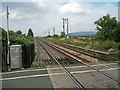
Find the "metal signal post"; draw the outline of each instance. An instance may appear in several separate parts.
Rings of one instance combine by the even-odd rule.
[[[65,34],[65,29],[66,27],[66,31],[67,35],[66,33],[68,39],[69,37],[68,33],[69,35],[69,27],[68,22],[68,18],[63,18],[63,31]]]
[[[9,67],[10,65],[10,41],[9,28],[9,18],[8,5],[7,6],[7,41],[8,39],[7,44],[7,63]]]
[[[64,17],[63,19],[63,31],[65,34],[65,30],[64,21]]]

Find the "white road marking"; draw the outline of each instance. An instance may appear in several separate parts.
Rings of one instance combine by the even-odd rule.
[[[85,67],[89,67],[87,66],[84,65],[80,66],[74,66],[64,67],[68,69],[71,68],[78,68]],[[93,65],[90,66],[99,66],[108,65],[119,64],[117,63],[111,63],[107,64],[103,64]],[[49,69],[62,69],[60,68],[46,68]]]
[[[35,77],[48,76],[48,74],[42,74],[40,75],[35,75],[23,76],[19,77],[7,78],[0,79],[1,80],[12,80],[17,79],[28,78]]]
[[[0,81],[3,80],[3,81],[6,80],[10,80],[21,79],[26,78],[39,77],[53,75],[61,75],[66,73],[54,73],[52,74],[48,74],[34,75],[24,76],[18,77],[8,78],[4,78],[0,79]],[[71,72],[72,74],[79,73],[84,73],[95,72],[95,70],[88,70],[84,71],[79,71]],[[108,71],[118,69],[116,68],[111,68],[109,69],[103,69],[99,71]]]
[[[38,69],[26,70],[14,71],[10,72],[0,73],[1,74],[9,74],[16,73],[25,72],[34,71],[38,71],[50,69],[61,69],[59,68],[50,68],[44,69],[46,68],[42,69]],[[72,68],[77,68],[84,67],[88,67],[84,65],[82,66],[72,66],[66,67],[67,69]],[[90,66],[97,66],[108,65],[119,64],[117,63],[111,63],[107,64],[103,64],[93,65]],[[119,68],[118,67],[118,69],[119,69]]]
[[[16,73],[23,72],[36,71],[46,70],[48,69],[43,68],[45,69],[38,69],[26,70],[14,71],[10,72],[0,73],[1,74],[7,74]]]
[[[92,65],[90,66],[99,66],[108,65],[119,64],[117,63],[112,63],[108,64],[104,64]],[[84,67],[88,67],[84,65],[85,66],[78,66],[66,67],[67,68],[75,68]]]
[[[77,73],[84,73],[93,72],[97,70],[87,70],[85,71],[80,71],[70,72],[74,74]],[[111,68],[109,69],[103,69],[98,71],[106,71],[115,70],[119,68]]]

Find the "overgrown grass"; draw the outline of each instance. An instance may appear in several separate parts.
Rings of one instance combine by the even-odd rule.
[[[102,41],[95,38],[97,37],[93,36],[87,36],[83,37],[78,37],[76,38],[72,37],[68,39],[64,38],[59,38],[61,37],[57,38],[51,38],[53,37],[49,38],[47,38],[45,39],[51,42],[55,42],[64,43],[80,46],[86,48],[88,48],[98,50],[107,52],[112,53],[116,53],[120,51],[120,42],[118,42],[118,43],[112,40],[110,41],[111,40]]]

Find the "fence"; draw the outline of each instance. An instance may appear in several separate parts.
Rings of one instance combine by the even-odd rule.
[[[7,45],[4,45],[4,47],[2,47],[2,71],[7,71]]]
[[[35,51],[34,44],[30,44],[26,45],[22,45],[22,64],[23,68],[27,68],[30,67],[34,59],[35,53]]]

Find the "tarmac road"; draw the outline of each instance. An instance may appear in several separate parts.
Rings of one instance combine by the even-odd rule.
[[[17,71],[13,71],[12,73],[10,72],[2,74],[2,86],[3,90],[5,88],[53,88],[53,86],[49,77],[48,73],[46,69],[40,70],[42,69],[37,69],[33,70],[27,70],[29,71],[22,70],[18,72]]]

